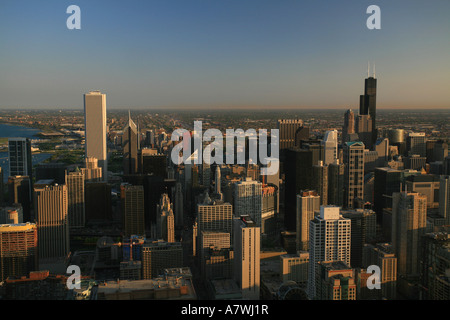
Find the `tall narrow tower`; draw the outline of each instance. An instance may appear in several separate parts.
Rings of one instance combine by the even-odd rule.
[[[376,102],[377,84],[377,80],[375,77],[375,65],[374,67],[374,71],[372,76],[370,76],[370,69],[368,66],[368,76],[365,80],[364,94],[360,96],[360,115],[370,115],[372,122],[372,142],[374,143],[377,137],[376,120]]]
[[[106,129],[107,125],[106,120],[106,95],[101,93],[100,91],[91,91],[84,95],[85,130],[85,157],[95,157],[98,161],[98,166],[102,168],[102,176],[104,180],[107,180],[107,149],[106,136],[107,134]]]

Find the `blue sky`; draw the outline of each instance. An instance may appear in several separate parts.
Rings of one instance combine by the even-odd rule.
[[[450,81],[450,0],[421,1],[411,0],[329,0],[302,1],[298,0],[132,0],[128,1],[78,0],[52,0],[46,1],[0,0],[0,107],[39,108],[83,108],[82,94],[90,90],[100,90],[107,94],[107,108],[176,107],[262,107],[357,108],[367,72],[367,61],[375,62],[378,81],[378,108],[450,108],[448,93]],[[81,8],[81,30],[68,30],[66,8],[73,3]],[[381,8],[381,30],[368,30],[366,8],[373,3]]]

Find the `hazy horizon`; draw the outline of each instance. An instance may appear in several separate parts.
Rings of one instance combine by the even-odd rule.
[[[197,108],[260,109],[280,108],[287,109],[359,109],[359,95],[363,94],[368,60],[372,71],[375,63],[378,82],[377,109],[450,109],[447,95],[450,72],[450,43],[448,39],[450,2],[441,0],[429,2],[423,0],[331,1],[314,2],[261,0],[238,1],[172,0],[128,1],[5,0],[0,3],[0,36],[3,46],[0,62],[0,109],[75,109],[83,107],[83,94],[91,90],[99,90],[106,94],[107,108],[160,109]],[[366,27],[367,9],[373,3],[381,7],[381,30],[370,30]],[[68,5],[78,5],[81,10],[81,30],[69,30],[66,26]]]

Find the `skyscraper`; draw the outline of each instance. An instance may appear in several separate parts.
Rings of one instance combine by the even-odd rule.
[[[296,133],[297,129],[303,126],[303,121],[300,119],[279,119],[277,123],[277,128],[279,131],[279,142],[280,150],[286,149],[295,146],[295,141]]]
[[[310,259],[308,279],[308,296],[312,299],[317,298],[316,288],[318,283],[319,266],[319,262],[326,261],[341,261],[350,266],[351,248],[351,223],[350,219],[343,218],[340,212],[340,208],[333,206],[320,206],[320,215],[311,220],[309,233]]]
[[[348,109],[345,113],[344,120],[344,124],[342,132],[342,140],[343,142],[347,142],[352,141],[351,136],[355,134],[355,117],[354,112],[350,109]]]
[[[163,274],[164,269],[169,268],[179,268],[183,267],[183,250],[180,242],[169,243],[161,240],[145,243],[142,245],[142,279],[152,279]]]
[[[173,211],[172,207],[172,203],[170,201],[168,194],[162,194],[160,202],[157,206],[157,235],[158,239],[162,239],[167,242],[175,242],[175,224]]]
[[[259,300],[260,296],[260,229],[253,221],[249,215],[234,218],[234,246],[235,250],[234,254],[235,260],[235,271],[234,273],[235,279],[241,289],[243,299],[248,300]]]
[[[232,233],[233,206],[229,203],[219,202],[212,201],[207,194],[204,202],[197,205],[197,214],[199,234],[203,231],[218,231]]]
[[[138,235],[145,235],[144,212],[144,190],[143,186],[136,186],[125,183],[121,185],[121,197],[123,212],[124,226],[124,230],[125,236]]]
[[[79,170],[72,172],[66,172],[66,183],[68,195],[68,209],[69,227],[76,227],[80,228],[85,226],[85,191],[84,174]]]
[[[369,74],[369,69],[368,71],[368,76],[365,80],[364,95],[360,95],[360,115],[370,115],[372,122],[372,144],[376,141],[377,137],[376,116],[376,102],[377,84],[377,80],[375,77],[375,69],[372,77]]]
[[[30,179],[28,176],[10,176],[8,179],[8,186],[9,202],[10,204],[19,203],[22,205],[23,211],[23,218],[25,222],[31,221],[32,218],[31,215],[32,189]]]
[[[234,196],[234,216],[239,217],[242,215],[250,215],[255,223],[259,228],[261,225],[262,203],[262,183],[255,181],[250,178],[246,178],[246,180],[235,183]]]
[[[349,208],[354,208],[354,200],[359,199],[363,199],[364,195],[364,144],[361,142],[346,142],[344,145],[344,163],[346,164],[345,171],[344,183],[345,191],[344,203],[344,207]]]
[[[136,125],[131,118],[130,112],[129,114],[128,121],[125,126],[123,130],[122,146],[123,148],[123,170],[124,174],[134,174],[138,172],[138,157],[139,133]]]
[[[395,192],[393,195],[392,220],[392,242],[394,251],[398,259],[398,274],[406,277],[413,276],[418,276],[420,273],[419,259],[420,255],[420,244],[421,238],[425,233],[426,226],[427,204],[426,196],[417,193],[407,192]]]
[[[418,155],[422,157],[426,157],[426,137],[424,132],[411,132],[408,134],[407,141],[407,145],[408,153],[410,156],[414,155]]]
[[[91,91],[84,95],[85,132],[85,153],[86,157],[95,157],[98,161],[98,166],[102,168],[102,176],[104,180],[107,180],[107,148],[106,137],[107,133],[106,112],[106,95],[101,93],[100,91]]]
[[[343,163],[339,163],[339,160],[337,160],[333,163],[328,165],[328,204],[342,207],[344,202],[344,182],[345,166]]]
[[[324,153],[323,163],[324,165],[328,165],[332,163],[337,159],[338,159],[338,134],[337,130],[333,130],[331,131],[327,131],[325,134],[324,138],[321,143],[323,145]]]
[[[10,277],[19,277],[28,275],[30,272],[38,269],[37,231],[36,224],[32,223],[23,223],[19,224],[0,224],[0,283]]]
[[[47,259],[48,258],[65,258],[70,251],[69,240],[68,198],[67,189],[67,185],[53,185],[49,184],[44,180],[36,182],[34,190],[34,205],[37,222],[38,232],[38,236],[39,258]]]
[[[450,176],[446,176],[442,175],[441,177],[440,175],[439,197],[439,211],[440,215],[444,218],[445,224],[446,225],[450,225]]]
[[[323,161],[319,161],[318,165],[313,165],[313,169],[312,167],[313,172],[312,189],[317,191],[320,196],[320,204],[323,205],[327,205],[328,203],[328,172],[329,168],[328,165],[323,165]]]
[[[31,143],[30,139],[26,138],[9,138],[8,143],[9,170],[9,176],[29,176],[31,181],[32,175],[32,164]]]
[[[309,222],[315,218],[315,212],[320,210],[320,197],[316,191],[301,191],[297,196],[297,202],[296,241],[296,251],[309,251]]]
[[[356,115],[355,122],[355,130],[358,135],[360,141],[364,143],[365,147],[368,149],[372,149],[372,147],[375,141],[373,141],[373,122],[371,116],[366,114],[361,114],[357,116]]]
[[[98,167],[98,159],[97,159],[93,157],[86,157],[85,160],[85,167],[81,168],[82,174],[83,172],[85,182],[98,182],[102,180],[102,169]]]

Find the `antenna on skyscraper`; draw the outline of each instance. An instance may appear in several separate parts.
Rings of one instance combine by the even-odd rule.
[[[370,73],[370,63],[368,60],[368,65],[367,76],[369,79]]]
[[[376,78],[375,66],[375,62],[373,65],[373,78]]]

